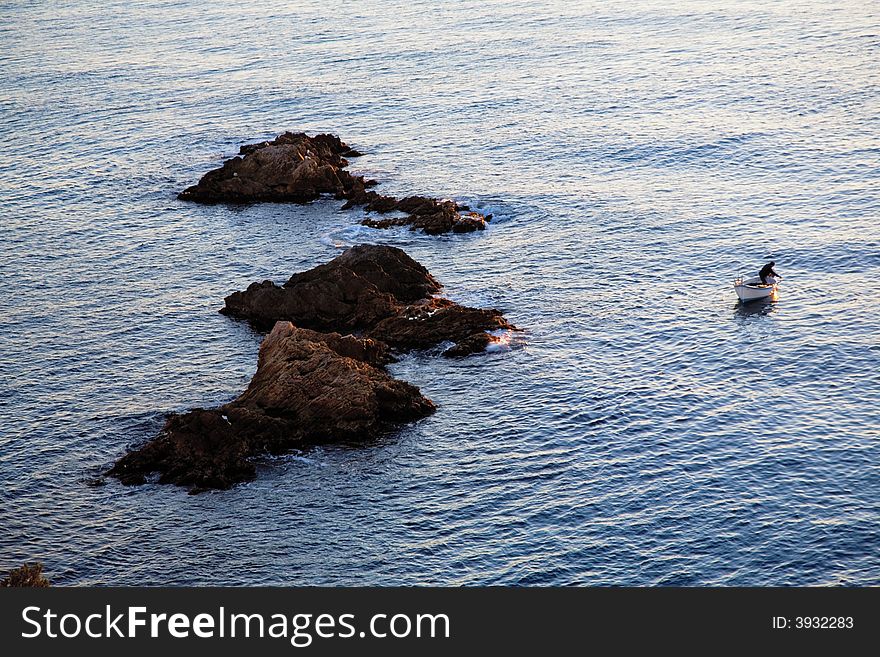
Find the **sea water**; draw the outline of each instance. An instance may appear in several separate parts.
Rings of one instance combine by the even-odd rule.
[[[377,2],[196,2],[188,0],[13,3],[0,5],[0,282],[0,569],[39,559],[56,584],[783,585],[880,585],[880,15],[872,3],[754,2]],[[454,361],[416,352],[391,368],[438,404],[438,413],[371,444],[327,447],[260,461],[257,480],[223,491],[192,495],[174,486],[125,487],[100,475],[122,454],[156,435],[166,413],[227,402],[244,389],[255,370],[260,333],[217,312],[225,295],[264,278],[281,282],[363,241],[398,245],[430,269],[456,302],[500,308],[524,332],[493,352]],[[436,237],[359,227],[363,212],[330,200],[298,205],[200,206],[177,201],[174,195],[245,144],[286,131],[333,132],[366,154],[351,169],[381,181],[380,192],[457,198],[494,217],[486,232]],[[775,303],[738,307],[731,282],[773,259],[784,278]]]

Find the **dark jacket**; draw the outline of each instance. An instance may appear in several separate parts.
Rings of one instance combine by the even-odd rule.
[[[778,274],[774,271],[773,267],[773,263],[768,263],[760,270],[759,275],[762,283],[767,284],[766,278],[771,275],[778,278]]]

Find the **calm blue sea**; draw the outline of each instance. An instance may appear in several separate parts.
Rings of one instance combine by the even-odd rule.
[[[56,584],[633,585],[880,585],[880,9],[875,3],[751,2],[312,1],[278,2],[168,0],[77,2],[3,2],[0,18],[0,570],[39,558]],[[100,485],[99,474],[129,448],[154,436],[168,412],[227,402],[245,387],[255,369],[259,334],[217,313],[226,294],[268,277],[277,281],[332,258],[349,244],[377,241],[399,245],[434,272],[457,302],[502,308],[527,333],[508,349],[459,361],[413,354],[392,368],[439,404],[437,414],[373,445],[325,448],[262,462],[256,482],[193,497],[177,487]],[[329,200],[306,206],[201,207],[178,202],[174,195],[245,144],[286,130],[331,131],[367,154],[352,169],[383,181],[380,191],[456,197],[496,216],[486,233],[436,237],[358,228],[362,213]],[[784,279],[774,304],[738,308],[731,281],[773,259]]]

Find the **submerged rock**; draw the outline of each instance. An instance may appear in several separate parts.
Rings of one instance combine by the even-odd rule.
[[[357,245],[329,262],[302,273],[295,274],[281,287],[270,281],[251,284],[246,290],[228,295],[222,313],[250,320],[260,327],[267,327],[280,320],[290,321],[299,326],[323,331],[356,332],[400,350],[423,349],[445,342],[463,343],[452,353],[460,355],[481,350],[491,339],[485,331],[514,328],[498,310],[469,308],[435,296],[443,287],[425,268],[398,248],[378,245]]]
[[[212,488],[225,489],[236,483],[253,479],[256,472],[252,457],[264,453],[278,453],[316,443],[362,440],[374,437],[395,424],[416,420],[432,413],[436,407],[416,387],[392,377],[380,367],[388,361],[387,348],[374,340],[322,333],[296,327],[288,322],[278,322],[260,346],[257,371],[246,390],[235,400],[216,409],[198,409],[170,416],[158,437],[120,459],[108,473],[126,484],[144,484],[151,473],[159,473],[158,482],[192,486],[194,491]]]
[[[332,194],[338,199],[347,201],[343,207],[364,206],[367,211],[380,213],[399,212],[400,216],[381,219],[365,219],[362,223],[375,229],[408,224],[414,230],[419,229],[429,234],[483,230],[492,215],[484,216],[450,200],[439,200],[421,196],[411,196],[401,199],[367,190],[377,182],[353,175],[344,169],[348,166],[348,158],[362,155],[334,136],[326,134],[310,137],[303,133],[286,132],[273,140],[242,146],[239,155],[225,162],[223,166],[205,174],[199,182],[180,193],[177,198],[202,203],[309,202],[324,194]]]

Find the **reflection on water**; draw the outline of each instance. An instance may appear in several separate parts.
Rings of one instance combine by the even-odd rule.
[[[776,303],[778,299],[778,293],[775,293],[768,298],[745,302],[739,300],[734,306],[734,312],[737,317],[749,317],[755,315],[768,315],[774,312],[776,308]]]

